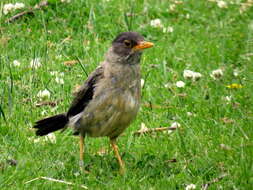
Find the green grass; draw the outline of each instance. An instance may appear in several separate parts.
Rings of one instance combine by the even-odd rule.
[[[4,21],[19,11],[6,15],[0,14],[0,165],[0,189],[78,189],[80,185],[85,185],[90,189],[184,189],[189,184],[196,184],[196,189],[226,173],[225,177],[211,184],[209,189],[252,189],[253,183],[253,99],[252,95],[253,83],[253,9],[251,8],[241,14],[239,10],[243,1],[228,1],[228,8],[219,8],[215,2],[186,0],[181,4],[176,4],[174,12],[168,9],[175,1],[157,1],[153,0],[141,1],[73,1],[68,4],[58,2],[42,10],[36,11],[34,16],[28,16],[8,25]],[[56,143],[44,142],[34,143],[35,136],[32,126],[35,121],[41,118],[66,111],[72,99],[71,92],[76,84],[82,84],[86,77],[85,72],[89,73],[103,60],[103,56],[113,38],[119,33],[128,30],[139,31],[146,39],[155,43],[155,47],[145,52],[142,61],[142,76],[145,80],[145,85],[142,91],[142,103],[153,103],[154,108],[147,107],[143,104],[137,118],[119,139],[118,144],[127,168],[126,176],[119,175],[117,162],[112,152],[101,156],[97,152],[102,148],[108,148],[108,138],[87,138],[86,143],[85,166],[89,173],[79,174],[79,157],[78,138],[71,135],[71,130],[61,133],[56,133]],[[145,123],[149,128],[170,126],[175,121],[181,124],[180,129],[170,134],[162,133],[137,137],[133,136],[133,132],[139,130],[141,123]],[[46,101],[58,102],[56,109],[49,106],[36,107],[36,103],[40,101],[37,96],[38,91],[48,89],[52,95]],[[192,82],[183,78],[184,69],[200,72],[204,76],[198,81]],[[25,185],[25,182],[40,176],[44,176],[75,183],[75,187],[59,183],[42,180],[37,180]],[[150,27],[150,20],[160,18],[164,27],[171,26],[175,29],[172,33],[163,33],[161,28]],[[64,72],[64,85],[57,84],[49,71]],[[219,80],[212,79],[209,74],[217,68],[224,68],[224,76]],[[42,67],[36,69],[30,68],[30,61],[37,57],[41,58]],[[0,1],[0,7],[9,2],[25,2],[26,6],[33,6],[37,0]],[[185,88],[179,89],[173,84],[180,79],[186,83]],[[77,59],[81,62],[69,67],[62,62]],[[233,83],[241,84],[243,87],[239,89],[230,89],[225,86]],[[10,159],[16,160],[18,165],[14,166],[6,161]],[[11,63],[17,59],[22,66],[16,67]],[[230,102],[223,100],[227,95],[232,97]],[[235,69],[240,71],[237,77],[232,74]],[[233,122],[223,122],[225,117]],[[176,158],[176,163],[167,161]],[[171,88],[165,88],[165,84],[170,84]],[[194,116],[189,116],[186,112],[192,112]],[[187,96],[181,97],[182,92]]]

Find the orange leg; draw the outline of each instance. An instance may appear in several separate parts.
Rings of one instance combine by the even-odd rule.
[[[80,143],[79,141],[80,145],[80,169],[83,170],[84,168],[84,164],[83,160],[84,156],[84,137],[81,133],[80,135]]]
[[[119,154],[118,147],[116,144],[116,139],[114,138],[109,140],[111,141],[110,142],[114,151],[116,157],[118,161],[120,168],[120,173],[123,174],[125,173],[125,166]]]

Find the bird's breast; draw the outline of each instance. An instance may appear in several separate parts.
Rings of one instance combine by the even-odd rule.
[[[139,108],[140,97],[139,96],[136,88],[135,92],[134,92],[130,90],[125,90],[119,89],[113,98],[113,104],[120,112],[127,113],[135,112],[135,110]]]
[[[115,137],[121,134],[129,125],[135,118],[139,109],[140,103],[140,82],[139,67],[137,66],[131,68],[121,67],[121,71],[118,66],[115,67],[111,68],[110,72],[104,73],[104,78],[97,83],[95,88],[93,97],[91,102],[87,106],[84,112],[80,126],[84,132],[93,137],[106,136]],[[87,117],[91,115],[93,117]]]
[[[139,90],[137,86],[133,89],[128,87],[126,88],[112,87],[112,88],[105,90],[103,95],[101,94],[93,100],[97,103],[89,105],[86,110],[88,113],[92,113],[92,118],[88,117],[84,119],[82,124],[86,131],[89,136],[95,137],[104,136],[115,137],[121,134],[129,125],[135,118],[139,109],[140,103]]]

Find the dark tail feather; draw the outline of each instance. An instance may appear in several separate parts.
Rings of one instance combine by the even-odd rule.
[[[47,118],[37,121],[34,127],[34,128],[39,129],[36,131],[36,135],[39,136],[43,136],[55,131],[56,131],[65,127],[68,122],[68,119],[66,115],[64,114],[60,114]]]

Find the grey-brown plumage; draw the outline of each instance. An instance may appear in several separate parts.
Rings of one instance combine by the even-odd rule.
[[[115,140],[135,118],[139,109],[140,103],[140,61],[142,50],[153,46],[153,44],[149,42],[145,42],[142,36],[135,32],[123,32],[112,42],[112,46],[106,54],[105,59],[88,78],[77,94],[70,107],[67,113],[58,115],[38,121],[34,127],[37,128],[36,134],[40,136],[45,135],[56,130],[68,127],[73,127],[74,134],[80,134],[81,140],[86,135],[93,137],[97,137],[108,136],[111,140],[112,145],[119,162],[122,170],[123,165],[116,146]],[[81,150],[82,151],[82,144],[80,144]],[[82,152],[80,157],[82,158]]]

